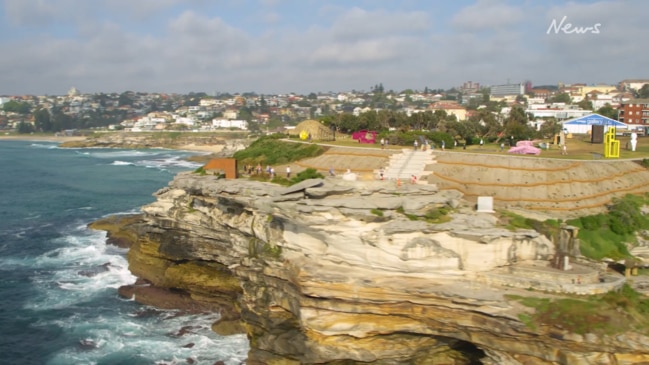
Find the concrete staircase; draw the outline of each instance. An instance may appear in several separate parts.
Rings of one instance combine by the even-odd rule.
[[[417,182],[421,184],[424,179],[428,175],[432,173],[432,171],[424,171],[427,165],[435,163],[434,156],[431,149],[425,151],[409,149],[403,149],[401,153],[391,155],[388,162],[388,166],[384,170],[384,180],[395,180],[399,179],[403,182],[408,182],[414,174],[417,178]],[[374,171],[376,177],[380,179],[380,168]]]

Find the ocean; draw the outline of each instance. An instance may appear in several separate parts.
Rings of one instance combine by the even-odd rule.
[[[213,364],[218,361],[228,364],[244,364],[249,347],[245,335],[220,336],[210,331],[210,325],[218,318],[217,314],[179,316],[176,312],[159,310],[117,296],[118,287],[136,281],[128,270],[125,250],[105,244],[105,232],[89,230],[87,224],[104,216],[138,212],[140,207],[154,201],[153,193],[166,185],[177,172],[195,169],[198,165],[184,160],[191,152],[160,149],[142,150],[112,149],[67,149],[50,142],[2,140],[0,146],[0,354],[3,363],[67,365],[74,364]]]

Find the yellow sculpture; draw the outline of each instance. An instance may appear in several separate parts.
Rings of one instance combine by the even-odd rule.
[[[620,141],[615,139],[616,133],[616,127],[609,127],[604,137],[604,156],[607,158],[619,158],[620,152]]]
[[[300,139],[303,140],[307,140],[308,138],[309,133],[305,130],[304,130],[299,133],[299,134]]]

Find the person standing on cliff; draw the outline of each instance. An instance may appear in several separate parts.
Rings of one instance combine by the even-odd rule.
[[[286,173],[287,179],[290,179],[291,171],[291,170],[290,166],[287,166],[286,169]]]

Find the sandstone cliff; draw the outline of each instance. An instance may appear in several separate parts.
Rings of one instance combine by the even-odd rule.
[[[138,226],[137,240],[129,252],[130,271],[146,281],[120,291],[145,303],[151,288],[167,288],[199,309],[222,310],[223,319],[214,329],[224,334],[243,329],[251,340],[248,364],[585,364],[631,364],[649,361],[649,339],[632,331],[616,336],[588,333],[582,336],[556,327],[531,328],[518,319],[529,310],[504,295],[526,293],[515,288],[489,285],[485,275],[523,262],[550,260],[555,254],[555,244],[535,231],[511,231],[500,227],[494,215],[473,212],[456,190],[439,191],[434,185],[406,185],[399,187],[384,181],[309,180],[289,188],[254,181],[224,180],[184,173],[155,194],[157,201],[143,208],[144,224]],[[440,211],[453,210],[449,219],[439,219]]]

